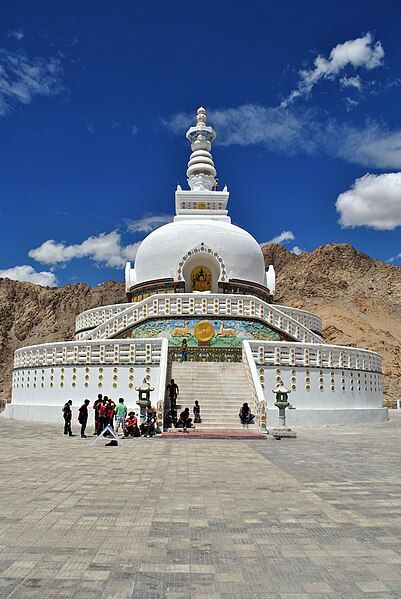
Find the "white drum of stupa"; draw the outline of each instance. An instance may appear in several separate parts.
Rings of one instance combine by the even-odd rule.
[[[382,405],[381,356],[368,350],[326,344],[322,336],[322,324],[319,317],[311,313],[274,303],[275,275],[273,265],[266,268],[262,251],[257,241],[245,230],[232,224],[228,212],[229,191],[219,189],[216,170],[211,150],[216,134],[207,123],[205,108],[197,110],[196,124],[186,132],[192,149],[187,170],[188,189],[176,188],[174,220],[149,234],[141,244],[134,265],[127,263],[125,271],[127,303],[90,309],[77,316],[75,339],[21,348],[15,352],[12,400],[5,412],[6,417],[46,421],[60,421],[62,404],[70,398],[75,406],[86,398],[93,401],[100,392],[113,398],[124,397],[129,407],[136,408],[137,388],[145,378],[153,388],[151,400],[157,406],[159,426],[163,426],[166,403],[165,392],[167,374],[180,359],[183,339],[188,345],[187,373],[200,362],[208,362],[210,375],[221,381],[221,363],[234,363],[246,373],[246,384],[241,390],[233,388],[227,400],[232,402],[236,391],[247,399],[260,431],[277,424],[278,416],[273,390],[282,382],[291,393],[290,400],[295,409],[286,411],[289,426],[316,426],[387,420],[388,412]],[[219,408],[224,407],[223,384]],[[212,417],[204,419],[213,426]]]

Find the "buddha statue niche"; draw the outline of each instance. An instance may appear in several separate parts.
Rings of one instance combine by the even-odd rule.
[[[211,271],[207,268],[203,266],[199,266],[194,268],[191,274],[192,291],[197,291],[202,292],[211,290],[212,276]]]

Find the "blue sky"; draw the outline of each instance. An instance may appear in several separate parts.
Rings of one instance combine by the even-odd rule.
[[[401,13],[399,1],[362,2],[288,1],[141,1],[31,2],[3,0],[0,21],[0,275],[51,285],[81,281],[96,284],[111,278],[123,280],[123,261],[134,257],[138,242],[154,227],[172,218],[176,183],[185,187],[189,145],[183,136],[199,105],[204,104],[218,136],[212,150],[220,182],[230,188],[230,212],[233,222],[247,228],[261,243],[278,237],[289,250],[308,251],[328,242],[347,242],[376,258],[401,266],[401,71]]]

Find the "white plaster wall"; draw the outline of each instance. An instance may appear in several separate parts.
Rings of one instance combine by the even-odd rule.
[[[139,247],[135,261],[135,270],[138,283],[145,281],[169,277],[176,278],[179,263],[187,252],[202,243],[218,253],[224,261],[228,278],[236,278],[255,282],[264,285],[265,281],[265,268],[263,254],[257,241],[246,231],[228,222],[216,220],[203,221],[199,219],[172,222],[159,228],[148,235]]]
[[[345,369],[323,368],[292,366],[266,366],[256,365],[260,382],[263,387],[263,392],[269,409],[274,406],[275,396],[272,391],[276,387],[276,383],[279,377],[290,391],[289,402],[298,410],[322,410],[377,409],[382,407],[382,377],[381,373]]]
[[[156,405],[160,381],[160,365],[138,365],[66,366],[54,366],[20,369],[15,370],[13,376],[13,388],[12,403],[7,406],[4,416],[11,418],[31,419],[46,422],[60,421],[61,415],[61,410],[65,402],[70,399],[73,401],[73,413],[77,411],[84,399],[89,399],[92,405],[99,393],[109,396],[115,401],[120,397],[124,397],[126,405],[136,411],[137,392],[135,390],[142,382],[146,375],[154,390],[151,394],[151,402]],[[164,387],[164,380],[161,383]]]

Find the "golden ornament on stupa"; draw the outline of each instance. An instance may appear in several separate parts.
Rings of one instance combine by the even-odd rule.
[[[194,334],[197,340],[201,342],[208,342],[213,338],[215,334],[215,330],[213,324],[209,321],[201,321],[194,327]]]

